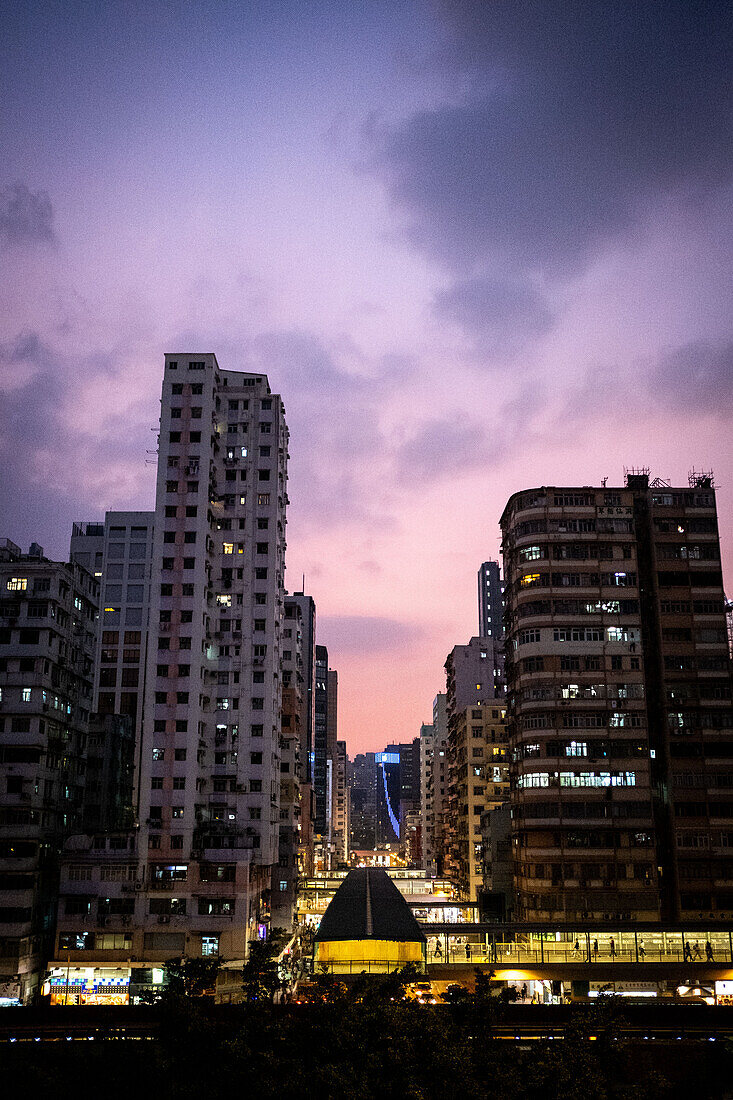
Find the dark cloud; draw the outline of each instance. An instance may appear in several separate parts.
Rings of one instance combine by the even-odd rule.
[[[633,413],[644,416],[651,414],[676,416],[685,421],[693,417],[719,418],[728,421],[733,415],[733,341],[716,344],[705,341],[697,341],[666,350],[653,359],[637,360],[627,365],[593,365],[574,390],[566,388],[568,404],[560,413],[560,421],[566,429],[569,424],[587,424],[598,419],[627,417]]]
[[[321,397],[324,390],[330,393],[353,389],[359,382],[337,366],[331,354],[314,334],[299,329],[274,331],[258,335],[253,342],[253,354],[267,365],[267,369],[287,381],[289,389]]]
[[[424,483],[455,476],[486,461],[488,456],[488,437],[482,425],[468,417],[451,416],[431,419],[422,423],[414,434],[396,450],[394,464],[395,474],[400,482]]]
[[[17,183],[0,189],[0,243],[10,246],[26,243],[54,243],[55,235],[53,226],[54,214],[51,200],[45,191],[32,192],[25,184]]]
[[[343,523],[376,521],[378,506],[368,474],[384,449],[384,438],[379,422],[379,403],[386,387],[412,368],[406,360],[376,364],[376,378],[344,370],[333,352],[315,335],[302,329],[275,331],[258,336],[252,341],[250,369],[266,371],[273,389],[285,395],[287,420],[291,436],[290,495],[293,502],[291,518],[300,529],[338,526]],[[389,518],[382,514],[379,523],[390,524]],[[351,358],[360,358],[355,351]]]
[[[730,177],[732,164],[730,46],[733,36],[733,7],[728,2],[592,0],[497,0],[490,3],[452,1],[444,5],[452,65],[461,71],[462,96],[439,108],[418,113],[382,137],[375,159],[395,203],[406,215],[409,234],[415,245],[460,272],[474,276],[478,272],[569,274],[580,270],[605,241],[635,225],[641,206],[660,195],[699,199]]]
[[[541,294],[528,282],[509,282],[486,277],[474,277],[456,282],[451,286],[436,293],[433,304],[433,310],[438,319],[454,322],[476,339],[477,351],[492,354],[511,354],[519,349],[529,338],[539,336],[548,331],[553,321],[553,314]]]
[[[0,405],[0,511],[3,527],[0,537],[9,537],[25,547],[32,541],[41,542],[52,557],[67,557],[72,519],[100,519],[107,507],[145,507],[140,488],[145,479],[145,454],[154,438],[148,430],[155,411],[144,401],[105,422],[86,419],[84,414],[75,415],[75,407],[83,401],[85,388],[101,381],[112,385],[115,368],[113,358],[105,354],[80,356],[70,360],[48,345],[37,333],[25,333],[0,346],[0,383],[3,389]],[[149,473],[148,496],[153,490],[153,472]]]
[[[478,420],[472,414],[462,413],[423,421],[406,441],[396,448],[393,458],[393,476],[401,486],[422,485],[438,482],[446,478],[455,478],[478,469],[487,471],[513,456],[519,447],[527,448],[536,445],[542,431],[538,423],[547,406],[547,390],[543,381],[534,377],[518,397],[487,408],[486,420]]]
[[[416,642],[422,637],[422,629],[416,624],[382,617],[362,616],[337,616],[319,615],[318,622],[319,636],[329,649],[329,657],[338,659],[338,655],[353,654],[372,656],[390,652]]]
[[[733,341],[717,346],[701,341],[688,344],[661,355],[646,379],[649,395],[669,409],[684,414],[688,413],[717,416],[729,419],[733,413]]]

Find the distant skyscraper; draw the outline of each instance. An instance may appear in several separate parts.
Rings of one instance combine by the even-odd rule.
[[[493,560],[482,563],[478,572],[478,599],[479,621],[479,636],[488,638],[497,639],[502,637],[504,632],[503,622],[504,586],[501,580],[499,563]]]
[[[398,746],[392,746],[393,751],[386,751],[374,754],[377,771],[376,782],[377,803],[376,846],[380,847],[388,844],[392,846],[398,844],[400,837],[400,804],[401,792],[400,769],[400,756],[398,751],[394,751]]]
[[[312,767],[315,808],[314,832],[322,837],[327,832],[328,808],[327,774],[328,746],[328,652],[325,646],[315,645],[315,695],[314,718],[313,761]]]
[[[345,741],[338,741],[334,771],[333,820],[333,838],[336,866],[348,862],[349,854],[349,831],[350,823],[349,790],[347,780],[348,760]]]
[[[372,849],[376,844],[377,796],[377,770],[374,752],[363,754],[357,754],[349,765],[348,781],[350,790],[350,832],[352,849]]]

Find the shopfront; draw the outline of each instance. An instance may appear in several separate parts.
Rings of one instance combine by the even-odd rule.
[[[43,994],[50,997],[50,1005],[129,1005],[130,968],[100,968],[71,966],[51,968],[50,974],[43,987]]]

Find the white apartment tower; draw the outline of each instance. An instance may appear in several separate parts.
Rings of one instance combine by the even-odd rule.
[[[147,928],[147,945],[174,950],[185,932],[187,954],[222,953],[228,960],[245,957],[247,941],[268,918],[272,867],[278,863],[280,776],[280,636],[283,613],[288,434],[281,397],[271,393],[266,376],[221,370],[213,354],[166,354],[161,409],[148,658],[140,771],[140,849],[147,857],[145,887],[137,903],[135,924]]]

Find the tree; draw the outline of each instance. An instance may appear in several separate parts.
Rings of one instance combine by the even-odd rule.
[[[149,992],[143,995],[143,1000],[147,1003],[167,1003],[205,996],[214,994],[217,976],[221,963],[219,956],[213,957],[189,958],[182,957],[171,958],[164,963],[164,982],[160,993]]]
[[[277,959],[287,935],[283,929],[273,929],[266,940],[250,941],[248,958],[243,968],[243,988],[246,1002],[251,1003],[264,1000],[271,1001],[275,992],[281,985]]]

